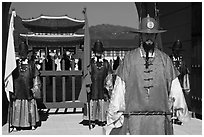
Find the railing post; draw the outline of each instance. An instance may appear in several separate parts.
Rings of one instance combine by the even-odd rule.
[[[75,68],[75,60],[74,58],[71,62],[71,70],[74,70]]]
[[[56,102],[56,76],[54,76],[52,77],[53,87],[53,92],[52,90],[53,94],[53,102]]]
[[[66,97],[65,90],[66,89],[65,86],[66,83],[64,82],[66,82],[65,79],[66,81],[65,76],[63,76],[62,79],[62,100],[64,103],[66,98],[64,97]],[[62,60],[62,71],[66,70],[65,69],[65,62],[66,61]]]
[[[52,78],[53,88],[53,92],[52,90],[53,94],[53,102],[56,102],[56,76],[51,76]],[[53,71],[57,70],[55,68],[55,61],[53,59],[52,64],[52,71]]]
[[[72,76],[72,101],[75,102],[75,76]]]
[[[43,76],[43,102],[46,102],[46,76]],[[42,71],[45,71],[45,60],[44,58],[43,63]]]

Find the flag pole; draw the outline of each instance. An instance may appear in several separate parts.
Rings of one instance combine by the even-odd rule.
[[[154,4],[154,12],[155,10],[154,14],[155,12],[155,17],[154,17],[157,22],[158,22],[158,26],[160,27],[159,13],[158,3],[156,1]],[[161,34],[157,34],[156,40],[157,48],[161,50],[162,52],[163,50],[162,42],[161,38]]]
[[[84,56],[85,62],[84,60],[85,65],[83,66],[85,66],[84,71],[85,76],[85,80],[86,82],[87,78],[86,76],[90,73],[88,71],[88,67],[90,63],[90,36],[88,22],[86,8],[86,6],[83,11],[85,19],[85,35],[84,46],[84,50],[85,54],[84,52],[85,58]],[[89,126],[89,130],[91,130],[91,126],[90,111],[90,100],[89,96],[87,96],[88,108],[88,114]],[[86,84],[87,86],[87,83]]]
[[[92,82],[91,81],[90,70],[91,72],[90,63],[91,53],[90,42],[91,44],[90,39],[89,28],[87,15],[86,6],[83,10],[83,11],[85,22],[84,31],[85,29],[84,36],[84,44],[83,49],[84,47],[84,56],[83,69],[82,84],[81,89],[78,100],[81,102],[85,103],[84,104],[88,103],[87,104],[86,110],[87,108],[89,112],[88,111],[89,125],[89,129],[91,129],[90,116],[90,98],[88,93],[90,93],[90,86]]]

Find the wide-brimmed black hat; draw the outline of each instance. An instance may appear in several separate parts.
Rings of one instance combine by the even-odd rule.
[[[99,40],[97,40],[94,44],[94,45],[92,49],[94,53],[100,53],[100,54],[104,52],[104,50],[103,43]]]
[[[137,29],[130,32],[137,33],[162,33],[167,31],[168,30],[163,30],[159,29],[159,26],[157,21],[153,18],[151,18],[148,14],[147,17],[142,19],[142,21],[141,21],[139,29]]]
[[[172,47],[169,47],[170,49],[178,51],[183,51],[182,46],[182,42],[180,40],[176,40],[173,45]]]

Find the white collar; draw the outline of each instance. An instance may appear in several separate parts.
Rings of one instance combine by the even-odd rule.
[[[144,49],[140,48],[140,53],[141,57],[146,57],[146,55]],[[155,53],[154,51],[152,55],[152,53],[148,53],[148,56],[151,57],[155,57]]]
[[[97,57],[95,55],[94,60],[96,63],[97,61]],[[101,58],[100,57],[99,62],[103,62],[103,58]]]
[[[24,64],[28,64],[28,59],[23,60],[25,61],[21,61],[23,65]]]

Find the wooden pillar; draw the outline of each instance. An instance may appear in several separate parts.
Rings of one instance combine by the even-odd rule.
[[[43,80],[43,102],[46,102],[46,77],[44,75]],[[43,64],[42,71],[45,71],[45,60],[43,60]]]

